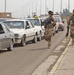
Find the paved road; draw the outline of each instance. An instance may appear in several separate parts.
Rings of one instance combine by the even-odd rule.
[[[21,47],[17,46],[19,47],[16,46],[13,51],[9,52],[5,50],[1,50],[0,53],[0,75],[31,75],[34,70],[49,56],[53,50],[63,39],[65,35],[65,32],[67,31],[62,31],[64,32],[60,32],[53,37],[52,40],[52,44],[51,49],[47,49],[47,42],[43,40],[42,41],[35,44],[31,43],[30,45],[30,43],[28,44],[24,47]]]

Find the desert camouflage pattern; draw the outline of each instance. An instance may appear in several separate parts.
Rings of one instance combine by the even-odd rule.
[[[48,42],[48,46],[51,46],[51,38],[53,35],[53,28],[56,24],[56,22],[55,22],[53,17],[51,18],[52,20],[51,24],[45,25],[43,26],[45,26],[45,30],[44,37],[47,42]]]
[[[68,21],[68,25],[70,25],[70,34],[73,39],[74,37],[74,15],[72,14],[69,19]]]
[[[70,36],[72,39],[72,45],[74,45],[74,14],[72,14],[69,19],[68,21],[68,25],[70,25]]]
[[[53,35],[53,25],[51,23],[50,26],[49,24],[45,30],[44,37],[46,41],[47,41],[49,46],[51,46],[51,38]]]

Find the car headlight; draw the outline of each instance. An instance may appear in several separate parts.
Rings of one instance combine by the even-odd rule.
[[[19,37],[19,34],[15,34],[15,37]]]

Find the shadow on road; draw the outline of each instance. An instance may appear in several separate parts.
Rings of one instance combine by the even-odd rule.
[[[11,51],[5,50],[0,50],[0,54],[3,53],[9,52]]]
[[[24,46],[18,45],[20,44],[16,44],[15,43],[14,48],[22,47]]]
[[[20,45],[21,44],[16,44],[15,43],[14,48],[21,47],[25,47]],[[26,45],[35,44],[33,43],[30,41],[29,40],[26,44]]]
[[[32,49],[29,51],[37,51],[40,50],[38,51],[43,50],[50,50],[46,47],[44,48],[42,48]]]

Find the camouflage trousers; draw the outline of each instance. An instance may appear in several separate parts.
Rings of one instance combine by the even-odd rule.
[[[51,46],[51,38],[53,34],[53,29],[51,28],[46,28],[44,35],[44,39],[48,42],[48,46]]]

